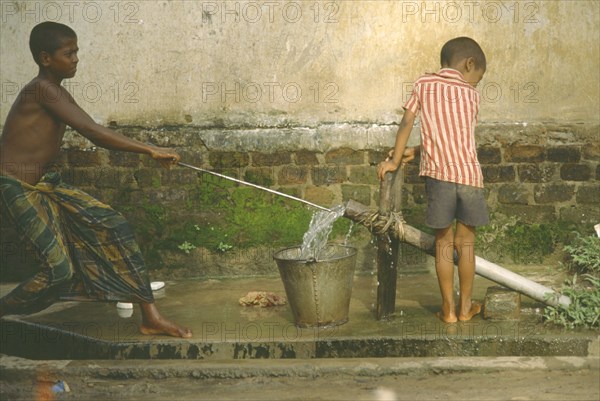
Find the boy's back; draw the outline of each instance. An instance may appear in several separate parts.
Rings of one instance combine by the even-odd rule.
[[[442,68],[438,73],[425,75],[418,79],[415,83],[412,95],[404,107],[416,115],[420,114],[421,122],[421,134],[422,142],[420,175],[434,178],[438,180],[479,187],[483,187],[483,176],[478,162],[474,134],[474,130],[479,109],[480,96],[473,86],[466,82],[460,72],[450,68]]]

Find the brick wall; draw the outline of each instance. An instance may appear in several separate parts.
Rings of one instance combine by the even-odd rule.
[[[599,165],[600,147],[597,143],[554,145],[511,144],[505,148],[493,147],[483,147],[479,149],[480,158],[489,191],[489,201],[493,208],[507,215],[515,215],[528,222],[551,221],[557,219],[578,223],[597,223],[600,219],[598,211],[600,199],[599,181],[600,175]]]
[[[559,220],[592,226],[600,221],[600,146],[598,124],[549,125],[539,124],[532,126],[512,124],[508,125],[486,125],[478,128],[478,153],[484,174],[487,198],[490,211],[517,217],[524,222],[547,222]],[[245,150],[238,147],[214,149],[198,138],[202,134],[173,128],[168,133],[131,127],[120,129],[126,134],[140,139],[157,141],[168,136],[170,144],[178,150],[185,162],[288,193],[324,206],[331,206],[352,199],[376,208],[379,184],[376,178],[376,166],[386,155],[388,148],[380,143],[394,144],[395,127],[388,128],[381,140],[370,140],[359,146],[355,143],[348,147],[342,140],[338,145],[320,149],[308,146],[279,149],[277,140]],[[195,171],[183,168],[165,170],[147,156],[87,148],[86,142],[72,136],[67,138],[58,165],[65,181],[78,186],[133,218],[134,227],[140,226],[136,212],[141,204],[160,205],[171,212],[172,226],[207,217],[215,224],[219,224],[219,215],[211,215],[210,206],[199,209],[190,208],[198,194],[193,184],[202,178]],[[406,166],[403,205],[409,223],[416,224],[423,222],[426,199],[423,181],[418,175],[418,162]],[[15,253],[14,242],[6,246],[6,239],[16,238],[13,229],[2,218],[3,264],[7,253]]]
[[[576,124],[566,125],[544,124],[529,125],[523,124],[497,125],[489,124],[478,127],[478,155],[483,170],[488,203],[491,211],[516,216],[528,222],[549,221],[559,219],[580,223],[596,223],[600,221],[599,203],[600,195],[600,132],[597,124]],[[263,143],[259,147],[247,151],[238,149],[210,149],[201,141],[188,146],[189,138],[176,139],[176,131],[168,134],[185,162],[288,193],[318,204],[329,206],[353,199],[373,207],[377,205],[379,184],[376,178],[376,164],[386,156],[388,148],[380,143],[393,144],[394,129],[389,129],[385,139],[347,146],[341,141],[336,145],[330,143],[326,149],[278,149],[276,138],[268,146]],[[182,168],[169,171],[160,169],[155,162],[144,156],[100,150],[86,151],[76,147],[65,149],[61,162],[65,180],[82,187],[110,203],[134,202],[142,198],[176,204],[185,201],[189,195],[181,188],[196,179],[196,172]],[[407,166],[405,171],[404,204],[407,209],[423,206],[426,202],[423,180],[418,176],[418,161]],[[129,128],[129,135],[145,135]],[[125,189],[129,198],[123,199]]]

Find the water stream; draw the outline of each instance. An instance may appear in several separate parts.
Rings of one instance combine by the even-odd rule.
[[[341,204],[333,207],[328,211],[318,211],[313,214],[309,227],[303,237],[299,259],[302,260],[322,260],[326,258],[323,252],[327,244],[328,238],[332,230],[334,222],[339,218],[343,216],[345,212],[345,205]]]

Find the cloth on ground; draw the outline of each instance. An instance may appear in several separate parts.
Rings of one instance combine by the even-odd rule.
[[[285,297],[280,296],[271,292],[261,291],[251,291],[245,296],[239,299],[239,304],[245,306],[254,306],[267,307],[274,306],[285,305],[287,301],[286,301]]]

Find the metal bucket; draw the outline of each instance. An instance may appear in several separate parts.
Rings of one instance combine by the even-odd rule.
[[[357,252],[355,248],[340,245],[328,244],[320,254],[318,260],[300,260],[300,246],[283,249],[274,255],[285,289],[288,301],[297,327],[336,326],[348,322],[349,309]]]

